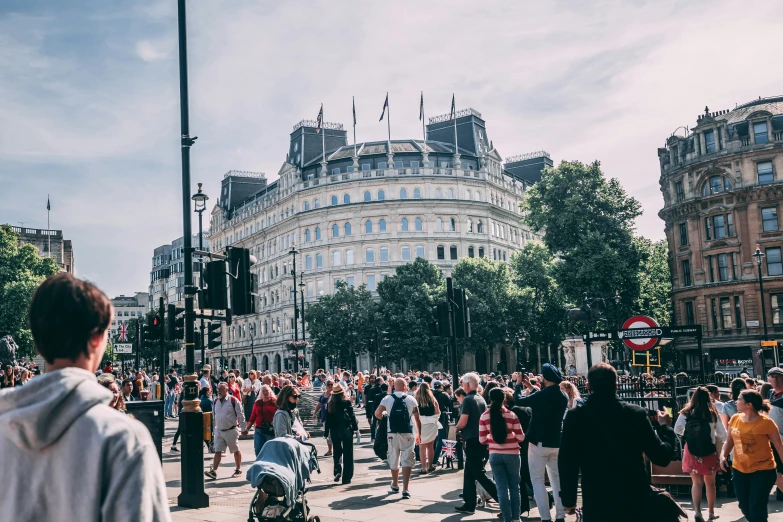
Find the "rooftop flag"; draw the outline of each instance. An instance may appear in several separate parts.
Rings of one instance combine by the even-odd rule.
[[[383,107],[382,112],[382,114],[379,120],[380,121],[384,120],[384,116],[388,107],[388,102],[389,104],[388,97],[388,93],[387,93]]]
[[[423,90],[421,94],[420,105],[420,112],[419,119],[423,121],[424,115],[424,111],[423,94]]]
[[[453,93],[451,108],[451,118],[456,118],[456,117],[455,98]]]
[[[322,127],[323,121],[323,104],[321,104],[321,107],[317,117],[316,124],[316,133],[319,133]]]

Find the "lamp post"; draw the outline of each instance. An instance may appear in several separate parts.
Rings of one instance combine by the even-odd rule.
[[[300,281],[299,285],[301,301],[301,316],[302,338],[303,342],[306,338],[305,327],[305,300],[304,291],[306,286],[303,280],[303,271],[300,275]],[[303,347],[304,360],[306,360],[306,347]]]
[[[206,202],[209,198],[202,190],[202,183],[198,183],[198,192],[191,197],[195,204],[194,212],[198,213],[198,230],[199,250],[203,252],[203,238],[202,215],[206,208]],[[205,359],[204,325],[203,316],[200,320],[200,333],[199,331],[201,350],[201,363],[203,366]],[[203,296],[203,272],[200,264],[199,269],[199,288],[202,292]],[[199,307],[202,305],[199,302]]]
[[[251,340],[250,344],[251,350],[251,366],[254,366],[255,366],[254,361],[254,329],[255,331],[254,324],[251,328]],[[256,370],[255,369],[254,367],[250,369],[252,370]]]
[[[293,260],[293,264],[291,274],[293,277],[293,284],[294,308],[295,312],[294,317],[294,339],[295,343],[298,341],[298,327],[296,319],[297,302],[296,285],[297,287],[296,278],[296,259],[297,251],[294,244],[289,252],[292,256]],[[298,346],[295,344],[294,372],[298,373],[299,369],[298,356]]]
[[[766,256],[760,249],[758,243],[755,252],[752,257],[756,258],[758,271],[758,277],[760,289],[760,296],[762,320],[764,335],[764,340],[767,340],[768,336],[768,331],[765,307],[765,302],[763,286],[762,269],[762,258]]]
[[[619,306],[621,301],[621,297],[618,290],[616,290],[614,298],[615,304],[615,330],[620,330],[619,315]],[[620,360],[624,362],[624,350],[621,346],[618,350],[619,352]]]

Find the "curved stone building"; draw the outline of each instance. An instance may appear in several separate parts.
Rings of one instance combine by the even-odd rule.
[[[765,318],[771,340],[783,333],[783,235],[779,218],[779,205],[783,197],[783,96],[755,100],[728,110],[712,112],[705,108],[692,129],[681,128],[666,140],[666,147],[658,149],[661,171],[660,184],[665,206],[658,214],[664,221],[669,248],[673,283],[672,301],[676,324],[702,324],[704,331],[704,362],[706,369],[737,373],[744,368],[753,369],[752,354],[759,350]],[[701,362],[694,342],[679,338],[677,346],[688,369],[699,370]],[[762,265],[764,295],[760,295],[756,258],[752,257],[758,245],[764,255]],[[767,367],[775,361],[770,349],[766,356]],[[762,300],[767,316],[762,318]]]
[[[305,308],[320,296],[332,292],[338,280],[374,291],[380,281],[394,273],[395,267],[421,257],[441,267],[447,275],[459,258],[484,256],[498,260],[508,260],[512,252],[534,238],[534,234],[520,223],[519,204],[527,188],[539,178],[542,168],[553,163],[544,152],[510,158],[505,163],[488,138],[484,121],[477,111],[470,109],[458,112],[456,122],[448,115],[429,119],[426,143],[415,139],[349,144],[342,125],[326,123],[319,132],[314,121],[302,121],[292,129],[288,154],[278,173],[279,179],[269,184],[263,174],[231,171],[224,176],[219,199],[211,214],[210,244],[215,252],[231,244],[248,248],[259,261],[253,268],[259,285],[254,314],[239,317],[223,332],[223,353],[229,367],[280,370],[285,367],[285,341],[293,338],[294,302],[294,287],[292,246],[296,246],[297,285],[304,280]],[[372,367],[366,357],[358,363],[361,370]],[[214,350],[208,356],[213,359],[221,355]],[[324,361],[310,361],[320,367]],[[460,145],[455,151],[455,135]]]

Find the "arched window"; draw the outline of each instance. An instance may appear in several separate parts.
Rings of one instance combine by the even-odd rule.
[[[472,258],[475,257],[475,253],[474,246],[469,246],[468,249],[468,257]]]
[[[438,245],[436,250],[437,252],[437,259],[440,260],[444,260],[445,258],[445,250],[443,245]]]
[[[380,201],[384,201],[385,199],[385,191],[381,189],[381,190],[378,191],[378,200]]]
[[[470,200],[472,199],[472,194],[470,190],[466,190],[464,199],[469,201]]]
[[[452,188],[448,188],[446,191],[446,198],[449,199],[454,199],[455,197],[455,193],[453,189]]]
[[[468,218],[467,220],[468,232],[473,232],[473,222],[471,218]]]
[[[382,262],[388,262],[389,260],[389,248],[384,246],[379,248],[380,260]]]
[[[350,195],[346,193],[346,194],[343,195],[343,203],[345,204],[349,204],[350,202]]]
[[[386,232],[387,230],[387,224],[386,220],[382,218],[382,219],[379,220],[379,232]]]
[[[702,188],[702,195],[704,196],[716,194],[726,191],[732,190],[732,185],[729,179],[725,177],[715,175],[717,176],[711,176]]]
[[[482,201],[482,195],[480,191],[476,191],[475,196],[475,201]]]
[[[401,251],[401,257],[403,261],[410,261],[411,259],[411,251],[410,247],[406,245],[407,246],[402,246]]]
[[[304,209],[305,211],[309,211],[310,209],[310,203],[309,201],[305,201],[304,204]]]
[[[369,191],[365,191],[363,194],[363,195],[364,202],[370,202],[372,199],[371,192]]]
[[[365,233],[370,234],[372,233],[372,222],[371,220],[367,220],[365,223]]]
[[[338,205],[338,196],[336,195],[332,195],[331,198],[331,205],[334,206]]]
[[[418,218],[415,218],[415,231],[419,232],[423,231],[423,222],[421,218],[420,217],[416,217]]]
[[[347,249],[345,253],[345,259],[346,265],[352,265],[354,262],[354,257],[353,250],[351,249]]]
[[[480,220],[478,220],[477,223],[477,233],[483,233],[483,222]]]
[[[365,251],[365,262],[368,263],[374,263],[375,261],[374,249],[372,248],[366,248]]]
[[[483,258],[485,255],[485,251],[484,247],[479,247],[478,252],[478,256],[479,258]]]
[[[345,223],[344,228],[345,232],[345,236],[351,236],[352,234],[352,227],[351,223]]]
[[[337,224],[333,224],[332,227],[332,237],[335,238],[339,237],[339,227]]]
[[[406,218],[402,218],[401,223],[401,231],[408,231],[408,219]]]
[[[436,220],[436,231],[443,231],[443,222],[442,218],[438,217]]]
[[[425,253],[425,247],[422,245],[416,245],[415,248],[415,254],[417,258],[427,259],[426,258]]]
[[[320,227],[316,227],[315,230],[315,239],[316,241],[321,240],[321,234]]]
[[[319,198],[315,198],[314,201],[314,208],[316,209],[320,208]]]
[[[305,232],[305,242],[310,242],[311,240],[311,234],[310,229],[306,229]]]
[[[332,254],[333,255],[332,262],[332,266],[339,266],[341,263],[341,253],[339,250],[335,250]]]
[[[317,253],[315,257],[316,263],[316,268],[322,268],[323,266],[322,254],[321,253]]]
[[[312,256],[310,255],[306,255],[305,258],[305,268],[309,270],[312,269]]]
[[[421,199],[421,192],[420,188],[414,188],[413,194],[413,198],[416,199]]]
[[[441,199],[443,195],[442,193],[442,189],[439,187],[438,187],[435,192],[435,198],[437,199]]]
[[[399,198],[402,199],[407,199],[408,196],[407,191],[405,188],[401,188],[400,190],[400,194]]]
[[[456,218],[452,217],[449,222],[449,230],[453,232],[456,231]]]
[[[450,248],[450,259],[453,260],[457,260],[458,258],[458,250],[456,245],[451,245]]]

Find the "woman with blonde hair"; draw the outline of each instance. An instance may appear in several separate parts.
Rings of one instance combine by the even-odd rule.
[[[579,405],[583,404],[584,402],[578,390],[574,384],[569,381],[563,380],[560,384],[561,389],[568,399],[568,409],[572,409]]]
[[[253,405],[252,411],[247,424],[255,427],[254,434],[254,448],[255,456],[257,457],[265,443],[275,437],[273,422],[275,414],[278,410],[276,403],[277,398],[269,385],[262,385],[259,393]]]
[[[434,466],[436,459],[434,452],[434,444],[437,437],[439,424],[440,410],[438,403],[430,389],[428,382],[422,382],[414,396],[418,404],[421,421],[421,428],[419,449],[422,468],[421,474],[426,474],[435,470]]]

